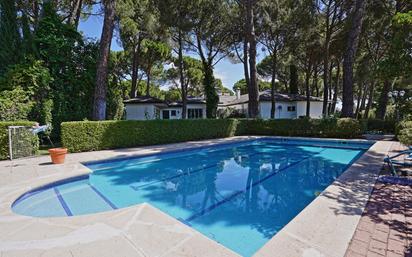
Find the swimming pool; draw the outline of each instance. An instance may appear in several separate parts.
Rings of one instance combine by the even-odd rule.
[[[372,144],[367,142],[315,140],[263,139],[173,152],[136,158],[132,158],[85,163],[93,172],[89,175],[58,182],[37,189],[25,194],[15,201],[12,207],[13,211],[20,214],[39,217],[48,217],[80,215],[112,210],[147,202],[199,231],[208,237],[244,256],[251,256],[313,200]]]

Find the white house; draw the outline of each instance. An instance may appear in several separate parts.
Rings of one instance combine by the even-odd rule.
[[[182,102],[173,102],[161,100],[154,97],[146,96],[137,96],[139,97],[124,101],[127,120],[141,120],[164,119],[181,119],[182,115]],[[276,119],[295,119],[301,116],[306,116],[306,96],[301,95],[283,94],[276,93],[275,98],[276,107],[275,116]],[[247,115],[248,111],[248,94],[242,95],[237,94],[236,96],[223,95],[219,96],[219,103],[218,108],[221,112],[226,109],[231,109],[243,114]],[[187,118],[192,119],[199,119],[206,118],[206,101],[202,98],[189,97],[187,100]],[[271,111],[271,96],[270,91],[262,91],[259,97],[259,105],[260,117],[264,119],[269,119]],[[322,99],[314,97],[310,97],[310,118],[322,118]]]
[[[295,119],[301,116],[306,116],[306,96],[295,94],[285,94],[275,93],[275,100],[276,108],[275,115],[275,119]],[[240,95],[238,92],[236,96],[220,96],[219,109],[222,110],[229,108],[233,109],[240,113],[247,115],[248,111],[248,103],[249,99],[248,94]],[[260,117],[263,119],[270,119],[271,107],[271,94],[270,90],[259,92],[259,107]],[[323,103],[322,99],[314,97],[310,97],[310,118],[322,118],[322,109]]]
[[[128,120],[142,120],[165,119],[181,119],[182,115],[182,102],[173,102],[161,100],[154,97],[146,96],[138,96],[138,97],[124,101],[125,106],[126,118]],[[190,119],[200,119],[206,117],[206,103],[204,99],[200,98],[187,98],[187,113],[186,117]]]

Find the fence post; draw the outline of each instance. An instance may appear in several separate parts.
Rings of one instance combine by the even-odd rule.
[[[9,157],[11,161],[13,159],[12,144],[12,134],[11,136],[12,131],[12,127],[9,126],[8,128],[9,144]]]

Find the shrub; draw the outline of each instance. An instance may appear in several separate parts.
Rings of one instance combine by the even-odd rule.
[[[399,124],[397,127],[397,137],[401,143],[407,146],[411,146],[412,144],[412,121],[404,121],[400,123]]]
[[[361,120],[362,128],[363,132],[376,132],[391,133],[395,133],[396,124],[396,120],[391,120],[371,119],[363,119],[365,120]]]
[[[0,122],[0,160],[9,158],[9,144],[8,127],[11,126],[33,126],[35,122],[27,121],[17,121],[13,122]],[[32,146],[34,151],[37,151],[39,146],[38,145],[38,137],[35,135],[30,134],[30,138],[24,138],[25,142],[25,144],[28,144]]]
[[[303,118],[294,120],[287,119],[283,120],[282,119],[276,120],[242,120],[241,123],[243,128],[239,131],[243,134],[252,135],[263,135],[286,136],[328,137],[345,138],[355,138],[360,136],[361,132],[361,125],[357,120],[348,118],[336,119],[311,119]]]
[[[346,119],[308,119],[286,120],[217,119],[215,120],[159,120],[137,121],[89,121],[67,122],[62,123],[61,127],[62,131],[61,137],[63,146],[67,147],[70,152],[76,152],[150,145],[171,143],[207,139],[228,137],[236,135],[264,135],[287,136],[304,136],[346,138],[353,138],[358,137],[361,133],[361,127],[359,122],[353,119]]]
[[[139,121],[101,121],[97,122],[93,121],[65,122],[61,124],[61,132],[62,144],[69,149],[70,152],[76,152],[139,146],[171,143],[195,140],[229,137],[235,135],[237,127],[238,121],[234,119],[225,119],[209,120],[205,119],[203,120],[161,120]]]
[[[396,128],[395,132],[396,136],[399,136],[401,132],[403,129],[412,128],[412,121],[409,120],[405,120],[401,122],[396,126]]]

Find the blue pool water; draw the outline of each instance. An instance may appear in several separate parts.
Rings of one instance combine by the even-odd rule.
[[[251,256],[313,200],[371,145],[369,143],[289,140],[257,140],[240,143],[223,145],[206,148],[176,152],[144,157],[89,163],[84,164],[94,171],[89,175],[55,183],[29,192],[16,200],[12,207],[14,212],[25,215],[40,217],[80,215],[112,210],[147,202],[181,221],[243,256]]]

